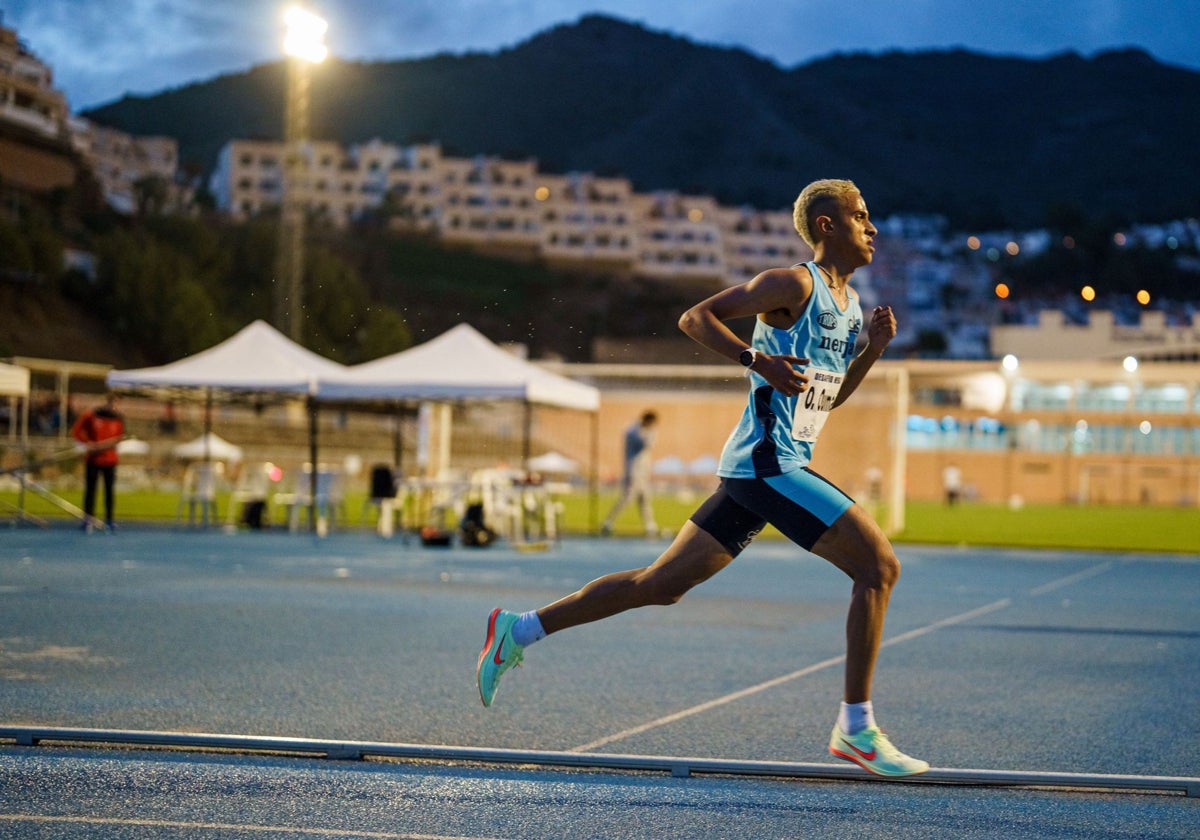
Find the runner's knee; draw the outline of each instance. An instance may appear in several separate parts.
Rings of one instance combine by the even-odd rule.
[[[865,553],[843,567],[858,586],[890,592],[895,585],[900,575],[900,563],[894,552],[887,546],[869,550]]]
[[[900,575],[901,567],[900,562],[893,551],[887,549],[876,553],[868,571],[872,585],[882,589],[891,590],[895,585]]]

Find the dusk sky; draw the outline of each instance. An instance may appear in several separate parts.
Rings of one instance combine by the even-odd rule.
[[[424,57],[440,52],[493,51],[516,44],[554,25],[573,22],[589,12],[604,13],[707,44],[740,47],[788,68],[836,52],[872,52],[960,47],[991,54],[1042,57],[1069,49],[1088,56],[1105,49],[1137,46],[1164,62],[1200,71],[1200,0],[813,0],[610,0],[309,0],[308,7],[330,21],[327,41],[331,54],[344,59],[383,60]],[[279,0],[0,0],[3,25],[14,29],[34,53],[53,68],[56,84],[76,111],[111,101],[127,93],[153,93],[279,59],[284,3]]]

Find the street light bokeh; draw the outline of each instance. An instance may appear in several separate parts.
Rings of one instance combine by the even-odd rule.
[[[291,6],[284,12],[285,34],[282,47],[288,58],[284,129],[285,144],[280,222],[275,281],[275,323],[280,330],[297,342],[301,340],[303,323],[304,225],[307,202],[309,161],[306,147],[309,137],[310,65],[324,60],[328,52],[323,41],[328,25],[324,19],[299,6]]]

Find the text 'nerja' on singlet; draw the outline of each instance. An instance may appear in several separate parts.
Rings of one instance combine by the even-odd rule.
[[[844,375],[853,356],[858,334],[862,327],[862,313],[857,294],[850,291],[848,306],[842,311],[813,262],[803,264],[812,276],[812,292],[798,320],[789,329],[777,329],[757,318],[751,343],[754,350],[771,355],[788,355],[811,360],[805,370],[809,377],[808,388],[796,397],[778,394],[755,370],[748,373],[751,381],[748,403],[722,452],[717,475],[732,478],[751,478],[778,475],[806,466],[811,459],[814,444],[838,394]]]

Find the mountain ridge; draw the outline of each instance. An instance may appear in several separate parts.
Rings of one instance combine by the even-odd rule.
[[[591,15],[535,34],[517,45],[492,53],[471,52],[392,61],[329,61],[314,73],[311,136],[351,144],[377,138],[393,143],[439,142],[448,154],[535,158],[548,171],[577,170],[628,176],[638,191],[665,189],[712,194],[723,203],[785,208],[803,184],[817,177],[850,177],[862,187],[876,215],[898,212],[941,212],[960,228],[1038,227],[1055,208],[1067,206],[1083,217],[1151,221],[1196,214],[1200,188],[1192,173],[1200,170],[1200,73],[1164,64],[1133,48],[1085,57],[1068,52],[1040,59],[985,55],[961,50],[836,54],[787,69],[739,48],[708,46],[612,17]],[[232,138],[281,137],[285,64],[280,61],[147,96],[130,96],[84,113],[87,117],[135,134],[164,134],[179,139],[181,157],[194,171],[209,172],[222,145]]]

